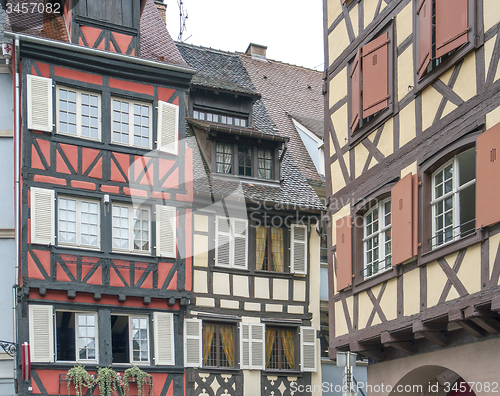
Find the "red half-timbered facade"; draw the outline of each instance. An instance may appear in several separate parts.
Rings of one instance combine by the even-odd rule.
[[[193,180],[192,173],[192,149],[184,145],[185,129],[185,97],[193,71],[185,64],[169,36],[153,1],[87,2],[64,1],[62,12],[23,19],[21,15],[10,15],[10,25],[17,49],[14,65],[19,73],[20,95],[16,98],[21,110],[19,128],[21,147],[21,233],[18,299],[18,343],[29,342],[31,353],[31,381],[18,380],[18,394],[62,395],[68,393],[66,374],[71,367],[82,363],[92,375],[100,367],[111,367],[119,373],[134,364],[153,375],[151,395],[184,395],[184,374],[182,350],[182,330],[184,314],[191,293],[192,221]],[[160,49],[156,40],[164,40]]]

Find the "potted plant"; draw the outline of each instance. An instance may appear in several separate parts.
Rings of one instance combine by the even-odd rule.
[[[112,368],[106,367],[100,367],[97,372],[97,379],[96,381],[99,387],[99,391],[101,396],[113,396],[113,390],[115,394],[118,394],[117,384],[119,383],[119,378],[116,372]]]
[[[95,380],[86,370],[84,366],[80,365],[75,365],[73,368],[69,369],[67,375],[66,375],[68,391],[68,395],[70,395],[70,387],[71,383],[74,383],[76,396],[83,396],[84,394],[82,387],[91,388],[95,385]]]
[[[133,366],[125,370],[123,378],[123,386],[125,393],[125,395],[129,396],[129,382],[133,382],[137,383],[138,392],[138,396],[144,396],[144,388],[146,384],[149,386],[149,395],[151,392],[152,380],[152,376],[146,372],[142,370],[136,366]]]

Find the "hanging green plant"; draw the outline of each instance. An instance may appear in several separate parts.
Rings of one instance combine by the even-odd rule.
[[[66,377],[67,381],[68,395],[70,395],[70,386],[72,382],[75,387],[76,392],[76,396],[83,396],[84,394],[82,387],[91,388],[96,384],[95,380],[86,370],[84,366],[80,365],[77,365],[72,368],[68,370]]]
[[[113,369],[108,367],[99,368],[97,372],[97,383],[99,387],[99,391],[101,396],[112,396],[114,391],[114,394],[118,394],[117,384],[119,384],[119,378],[117,374]]]
[[[146,372],[142,370],[136,366],[133,366],[125,370],[123,378],[123,386],[125,393],[125,395],[129,396],[129,381],[137,383],[138,391],[138,396],[145,396],[144,391],[145,385],[147,384],[149,388],[148,394],[151,394],[152,382],[152,376]]]

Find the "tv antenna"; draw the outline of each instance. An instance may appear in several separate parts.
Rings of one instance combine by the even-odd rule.
[[[188,15],[187,12],[184,8],[184,4],[182,0],[178,0],[179,14],[179,32],[178,41],[179,41],[183,42],[182,37],[183,34],[186,29],[186,20],[188,19]]]

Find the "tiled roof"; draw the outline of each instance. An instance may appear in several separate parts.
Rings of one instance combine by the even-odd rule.
[[[293,114],[289,114],[289,116],[293,118],[312,132],[318,137],[320,138],[324,138],[324,120],[322,119],[310,118],[298,115]]]
[[[288,150],[297,166],[308,180],[321,182],[321,178],[288,114],[293,114],[300,123],[299,119],[323,120],[323,116],[322,73],[314,70],[270,60],[255,59],[248,55],[240,54],[241,59],[256,89],[262,96],[262,101],[273,122],[276,126],[279,134],[290,138]]]
[[[163,61],[174,64],[183,66],[187,66],[183,58],[177,48],[167,29],[166,25],[161,17],[159,12],[153,0],[147,0],[140,21],[140,57],[143,58],[156,61]]]
[[[252,95],[258,95],[240,59],[236,54],[192,45],[184,43],[177,42],[177,46],[184,59],[191,67],[195,68],[198,72],[192,79],[192,84],[204,87],[224,90]]]
[[[164,23],[155,5],[153,0],[147,0],[140,20],[140,36],[141,58],[183,66],[187,66],[170,36]],[[69,37],[63,16],[61,14],[32,12],[26,13],[21,13],[13,12],[7,14],[6,29],[13,32],[36,36],[52,40],[62,41],[69,43]],[[26,3],[26,0],[11,0],[12,7]],[[44,4],[44,0],[30,0],[29,3]]]
[[[193,148],[194,162],[194,188],[197,194],[209,194],[217,197],[233,195],[238,191],[242,191],[244,198],[248,201],[264,201],[270,203],[276,203],[292,209],[306,208],[316,210],[322,210],[324,206],[313,189],[308,183],[298,166],[294,162],[290,150],[285,154],[282,164],[282,180],[278,182],[261,182],[257,180],[226,177],[211,173],[210,167],[200,151],[192,127],[204,131],[216,124],[190,119],[187,128],[188,136],[187,143]],[[177,43],[180,51],[189,65],[198,71],[197,76],[204,75],[218,79],[222,85],[229,83],[250,89],[255,93],[255,89],[245,68],[239,57],[235,54],[181,43]],[[262,100],[258,99],[254,104],[252,113],[253,123],[249,128],[240,128],[249,131],[258,131],[268,136],[287,136],[277,132]]]
[[[12,31],[18,33],[26,34],[59,41],[69,42],[69,39],[64,21],[64,19],[61,14],[32,12],[24,13],[18,12],[7,13],[6,27],[6,31]],[[26,3],[26,1],[20,0],[11,0],[12,8],[14,10]],[[44,0],[34,0],[30,3],[38,3],[42,5],[44,4]]]

